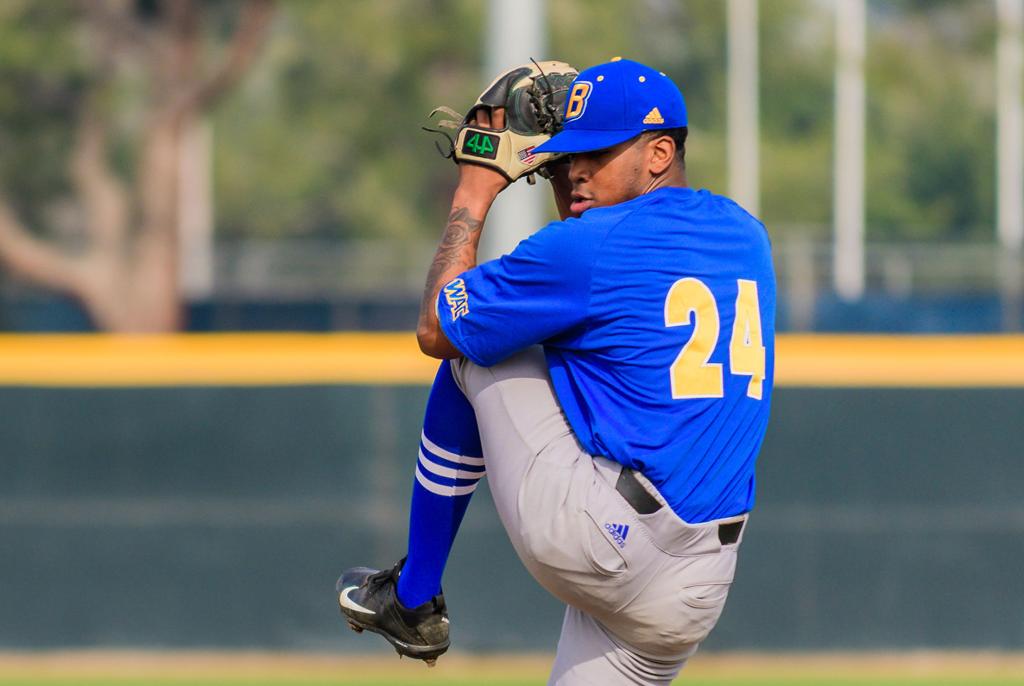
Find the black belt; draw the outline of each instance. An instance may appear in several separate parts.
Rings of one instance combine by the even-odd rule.
[[[643,515],[655,513],[662,508],[662,504],[652,495],[648,491],[637,478],[634,470],[627,468],[622,468],[616,483],[616,489],[637,513]],[[726,545],[737,543],[744,524],[743,520],[729,523],[719,524],[718,529],[718,537],[721,544]]]
[[[617,480],[616,489],[633,508],[637,513],[645,515],[655,513],[663,506],[655,497],[650,494],[637,478],[634,470],[623,467]]]

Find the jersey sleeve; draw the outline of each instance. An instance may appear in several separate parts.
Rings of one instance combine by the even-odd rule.
[[[469,270],[447,284],[440,291],[437,303],[438,318],[442,329],[449,341],[469,359],[482,366],[490,366],[531,345],[537,344],[581,326],[586,318],[595,250],[596,231],[590,230],[577,219],[564,222],[554,222],[520,243],[512,253]]]

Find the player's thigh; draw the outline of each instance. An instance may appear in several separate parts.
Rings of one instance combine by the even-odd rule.
[[[476,413],[491,490],[498,513],[523,563],[538,582],[559,599],[602,619],[609,619],[638,593],[645,583],[644,570],[656,563],[657,552],[645,537],[637,535],[627,540],[623,535],[636,520],[636,514],[608,482],[615,477],[601,475],[593,457],[583,451],[564,417],[550,382],[547,366],[541,348],[536,346],[488,369],[463,360],[453,366],[453,373]]]
[[[685,647],[678,654],[665,658],[653,659],[638,652],[607,631],[599,621],[575,608],[567,607],[555,659],[548,686],[591,686],[598,684],[605,686],[652,686],[671,683],[685,663],[697,651],[697,643]]]
[[[557,446],[567,465],[575,461],[579,446],[559,404],[550,380],[542,348],[535,346],[521,352],[501,363],[490,367],[481,367],[463,359],[452,364],[453,376],[474,408],[484,450],[489,479],[494,487],[494,481],[509,481],[507,485],[513,488],[521,482],[532,458]]]
[[[485,368],[463,361],[453,367],[454,375],[476,412],[490,487],[499,514],[513,544],[527,569],[543,587],[561,600],[603,617],[625,603],[629,590],[621,582],[626,563],[607,531],[588,514],[588,501],[600,483],[592,456],[582,450],[563,414],[550,383],[546,362],[541,349],[536,347],[523,352],[498,365]]]
[[[545,469],[549,469],[547,486],[561,493],[568,492],[573,471],[583,455],[562,411],[552,387],[542,349],[538,346],[519,353],[501,364],[484,368],[462,359],[452,365],[454,377],[474,409],[481,438],[490,489],[500,516],[515,544],[522,528],[522,517],[543,519],[552,516],[552,512],[523,511],[518,497],[528,473],[542,455]],[[555,497],[553,505],[563,502],[565,497]]]
[[[557,399],[550,377],[542,346],[533,346],[492,367],[480,367],[465,359],[454,361],[452,367],[454,378],[474,408],[481,433],[490,433],[493,440],[511,436],[535,454],[554,443],[563,442],[578,445]],[[497,441],[492,441],[498,449]]]

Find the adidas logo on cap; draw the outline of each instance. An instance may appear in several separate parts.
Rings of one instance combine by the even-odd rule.
[[[664,120],[658,108],[654,107],[648,113],[643,120],[643,124],[663,124]]]

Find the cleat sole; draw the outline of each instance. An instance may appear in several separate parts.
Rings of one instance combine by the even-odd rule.
[[[347,616],[346,621],[351,629],[358,633],[368,631],[378,634],[384,638],[393,646],[401,659],[402,656],[425,661],[430,666],[434,666],[438,657],[448,650],[450,644],[447,640],[441,644],[426,646],[413,646],[397,640],[385,632],[371,625],[365,625]]]

